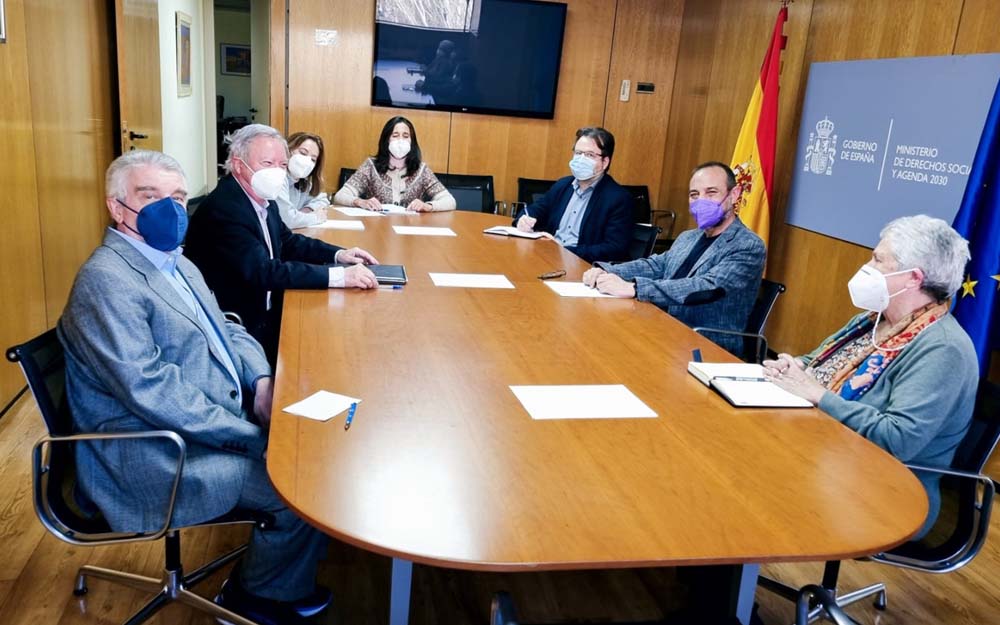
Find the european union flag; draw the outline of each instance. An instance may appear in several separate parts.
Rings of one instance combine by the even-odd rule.
[[[995,322],[997,303],[1000,298],[1000,83],[998,83],[975,156],[961,205],[953,225],[956,230],[970,242],[971,260],[968,265],[966,277],[954,308],[954,315],[972,339],[977,351],[982,377],[988,374],[991,351],[1000,345],[997,335],[1000,331],[1000,326]]]

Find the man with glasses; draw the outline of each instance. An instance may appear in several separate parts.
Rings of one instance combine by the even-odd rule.
[[[519,230],[546,232],[567,249],[589,262],[626,260],[633,227],[632,196],[608,174],[615,146],[614,136],[602,127],[585,127],[577,131],[573,155],[569,165],[572,175],[559,179],[544,196],[527,207],[514,221]]]

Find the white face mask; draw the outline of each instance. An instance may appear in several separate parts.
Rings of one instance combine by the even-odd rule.
[[[392,156],[398,159],[402,159],[409,154],[411,147],[411,141],[404,139],[397,139],[389,141],[388,149]]]
[[[864,264],[849,281],[848,286],[852,302],[856,307],[878,313],[883,312],[888,306],[891,298],[906,290],[905,288],[890,295],[885,277],[906,273],[913,270],[909,269],[885,274],[870,266]]]
[[[254,172],[251,178],[251,186],[254,192],[261,198],[267,201],[275,200],[285,186],[287,174],[286,169],[275,167],[263,168]],[[253,170],[246,162],[241,160],[248,169]]]
[[[288,171],[292,178],[296,180],[302,179],[310,175],[315,167],[315,163],[312,158],[304,154],[296,153],[290,157],[288,164]]]

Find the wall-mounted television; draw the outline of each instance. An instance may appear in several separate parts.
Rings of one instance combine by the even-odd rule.
[[[567,7],[564,3],[532,0],[376,0],[372,105],[553,119]]]

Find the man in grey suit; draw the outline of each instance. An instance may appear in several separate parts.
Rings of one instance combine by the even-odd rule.
[[[264,511],[276,518],[269,530],[254,529],[249,548],[217,599],[226,607],[260,623],[298,623],[329,604],[329,591],[315,585],[316,564],[328,540],[282,504],[269,480],[265,466],[272,387],[271,372],[261,346],[239,325],[226,320],[197,268],[180,253],[187,224],[185,175],[176,160],[160,152],[132,151],[116,159],[106,172],[107,206],[114,224],[79,272],[57,330],[66,352],[67,393],[78,432],[174,431],[186,441],[187,449],[171,526],[180,527],[210,520],[237,508]],[[103,441],[80,447],[77,459],[80,486],[117,532],[152,531],[164,525],[177,454],[173,446],[137,441]]]
[[[615,265],[601,262],[584,274],[583,281],[588,285],[613,296],[652,302],[689,326],[701,326],[743,332],[758,291],[767,253],[762,240],[742,224],[733,208],[741,193],[732,170],[723,163],[714,161],[701,164],[694,169],[689,188],[689,208],[699,227],[682,233],[666,253]],[[710,337],[730,352],[742,352],[742,338],[716,334]]]

